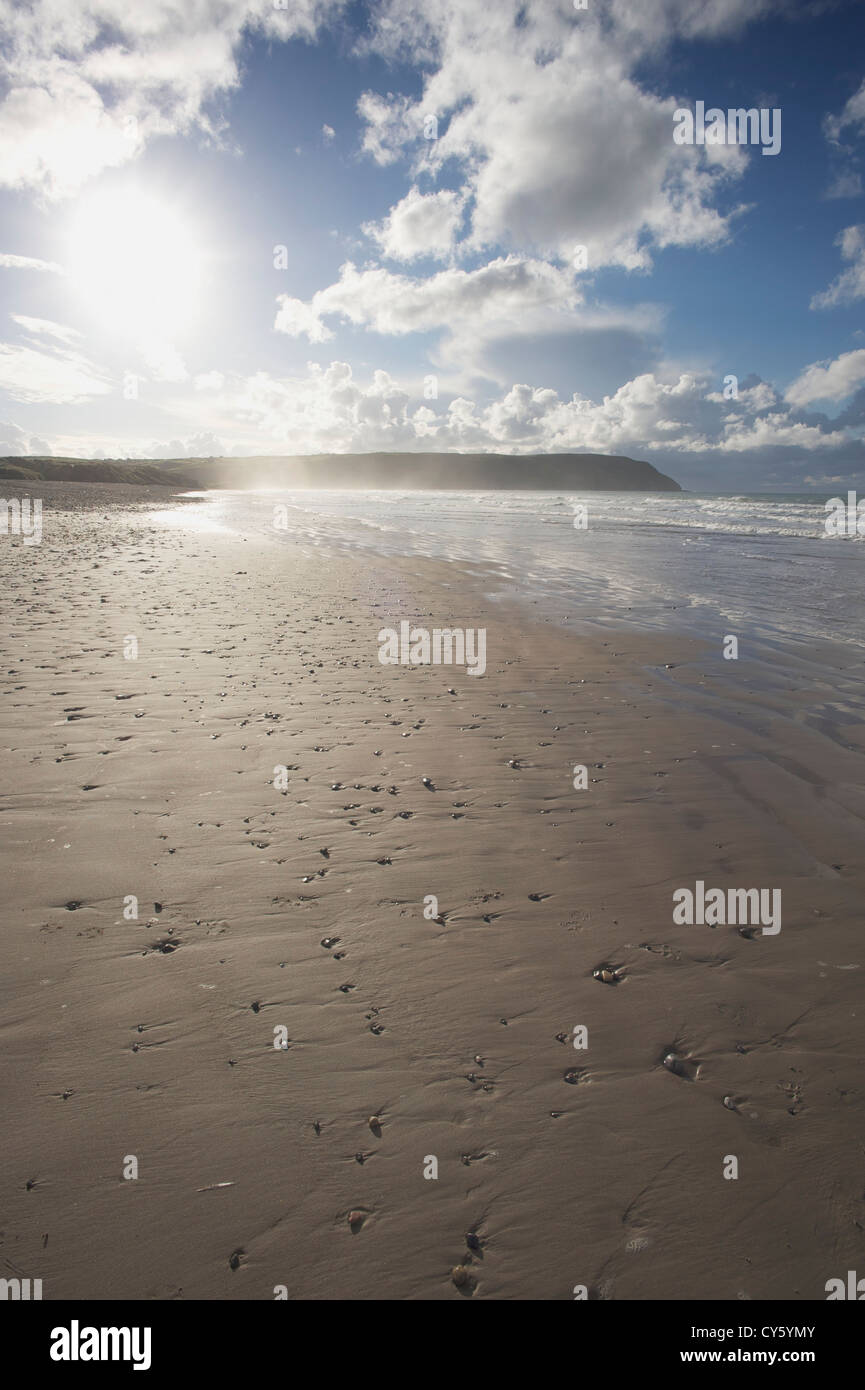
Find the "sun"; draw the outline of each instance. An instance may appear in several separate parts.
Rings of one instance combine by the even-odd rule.
[[[188,214],[149,192],[129,188],[91,195],[80,203],[72,219],[67,260],[70,280],[92,314],[102,325],[134,340],[169,339],[191,324],[200,300],[202,276],[202,247]]]

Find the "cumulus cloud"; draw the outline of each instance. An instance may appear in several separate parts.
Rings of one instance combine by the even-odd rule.
[[[32,435],[12,421],[0,419],[0,457],[50,456],[53,452],[51,446],[43,439]]]
[[[316,301],[323,292],[318,292],[310,304],[286,295],[277,296],[278,309],[274,324],[274,330],[295,337],[306,336],[310,342],[324,342],[333,337],[333,333],[321,320],[320,311],[316,306]]]
[[[865,470],[861,412],[853,412],[848,427],[782,400],[770,385],[755,378],[744,381],[737,399],[726,400],[707,376],[694,373],[641,373],[598,401],[575,392],[569,397],[545,385],[523,380],[480,400],[465,394],[443,393],[441,399],[426,399],[424,380],[398,380],[382,369],[360,377],[346,361],[332,361],[327,367],[309,362],[304,371],[280,377],[261,370],[250,377],[228,374],[209,382],[205,416],[213,428],[188,428],[191,421],[202,418],[202,399],[193,379],[188,384],[188,398],[172,398],[171,408],[184,423],[169,440],[108,445],[104,438],[89,442],[63,440],[61,452],[93,457],[96,446],[113,457],[201,457],[249,454],[392,451],[497,452],[516,454],[587,452],[643,458],[691,485],[742,487],[790,486],[806,470],[813,476]]]
[[[484,345],[497,337],[554,332],[574,325],[574,314],[583,299],[572,272],[545,262],[509,255],[472,270],[451,267],[426,277],[413,277],[380,268],[358,270],[351,261],[341,267],[339,281],[314,294],[308,304],[281,295],[274,328],[295,336],[305,333],[311,342],[323,342],[334,335],[324,320],[331,317],[381,335],[445,334],[442,359],[480,372]]]
[[[452,252],[462,218],[463,198],[456,192],[449,189],[423,195],[414,185],[405,197],[392,208],[388,216],[379,224],[364,224],[363,231],[377,242],[384,256],[401,261],[409,261],[422,257],[446,259]]]
[[[434,335],[436,342],[429,350],[430,359],[437,368],[458,374],[465,383],[478,376],[501,383],[514,378],[504,375],[497,346],[531,343],[534,352],[542,342],[555,345],[567,335],[595,329],[641,335],[658,331],[660,316],[655,306],[638,304],[620,308],[587,306],[574,270],[542,260],[508,254],[470,270],[452,266],[426,276],[397,273],[382,267],[359,270],[351,261],[341,266],[338,281],[315,293],[308,302],[280,295],[274,329],[296,337],[304,335],[313,343],[323,343],[335,336],[329,321],[347,323],[377,334],[401,337],[412,334]]]
[[[805,419],[782,402],[768,384],[755,381],[730,402],[711,390],[707,378],[686,372],[666,381],[651,373],[641,374],[598,402],[573,394],[569,400],[550,388],[520,382],[483,403],[462,395],[439,401],[424,400],[421,384],[400,384],[384,371],[375,372],[368,383],[360,382],[346,362],[332,362],[327,368],[310,363],[304,376],[277,378],[263,372],[229,385],[222,403],[230,416],[287,453],[393,450],[423,450],[527,453],[584,451],[645,457],[661,461],[696,455],[719,462],[768,450],[835,451],[852,437],[819,417]]]
[[[288,0],[282,9],[269,0],[169,0],[78,0],[69,6],[52,0],[32,0],[26,5],[0,0],[0,23],[5,37],[0,65],[4,94],[0,107],[0,185],[33,189],[52,199],[69,195],[103,170],[136,158],[154,137],[198,130],[213,137],[219,129],[208,109],[213,99],[239,85],[238,52],[244,36],[253,30],[274,38],[313,37],[320,26],[342,9],[346,0]]]
[[[126,451],[117,457],[135,457],[161,459],[200,458],[222,457],[227,454],[226,442],[209,431],[202,431],[183,438],[176,438],[166,442],[155,441],[143,447],[139,453],[131,454]]]
[[[388,0],[377,9],[372,46],[426,68],[424,91],[418,99],[367,92],[359,103],[366,152],[383,165],[407,156],[416,180],[424,174],[436,175],[449,160],[462,172],[464,194],[470,205],[468,232],[462,249],[476,251],[493,246],[570,259],[576,245],[587,246],[589,268],[611,265],[646,270],[654,247],[716,246],[728,236],[734,208],[722,213],[716,205],[748,160],[742,147],[688,147],[673,144],[673,113],[679,101],[644,89],[633,72],[646,53],[676,33],[716,35],[736,30],[766,7],[722,0],[708,6],[665,1],[635,8],[629,3],[575,13],[572,7],[543,0],[507,0],[492,6],[484,0]]]
[[[806,406],[816,401],[826,401],[839,402],[845,399],[865,383],[865,349],[858,349],[843,354],[833,361],[810,364],[790,386],[786,393],[786,400],[796,406]]]
[[[826,431],[802,421],[794,421],[782,413],[773,413],[751,421],[735,419],[725,422],[724,437],[721,448],[723,452],[741,452],[781,447],[798,448],[806,450],[843,447],[849,443],[848,437],[842,430]]]
[[[253,426],[258,433],[290,453],[321,452],[342,452],[407,447],[417,438],[412,421],[411,396],[384,371],[376,371],[367,387],[356,382],[350,364],[335,361],[326,368],[310,363],[305,376],[279,379],[261,371],[238,386],[232,396],[232,412],[242,425]]]

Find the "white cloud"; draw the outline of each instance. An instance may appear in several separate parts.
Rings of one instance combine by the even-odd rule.
[[[33,337],[38,338],[46,336],[57,339],[65,343],[71,343],[82,337],[79,331],[70,327],[48,320],[12,313],[11,319]]]
[[[139,350],[154,380],[174,383],[185,382],[190,375],[178,350],[170,343],[159,340],[152,340],[141,344]]]
[[[491,400],[479,402],[462,395],[448,401],[425,401],[420,383],[405,385],[379,370],[365,386],[345,362],[333,362],[326,368],[310,363],[304,376],[275,378],[265,372],[232,384],[221,402],[226,416],[255,431],[256,453],[273,449],[288,453],[342,452],[386,450],[493,451],[516,453],[585,451],[647,458],[713,454],[718,459],[775,448],[796,448],[813,452],[836,449],[852,439],[843,429],[824,429],[794,417],[764,382],[742,391],[735,402],[709,392],[707,379],[686,372],[665,382],[651,373],[641,374],[598,403],[575,394],[567,400],[550,388],[519,382]]]
[[[52,353],[31,348],[0,343],[0,388],[18,402],[35,403],[74,404],[107,394],[117,388],[103,372],[79,353],[57,349]]]
[[[842,259],[851,263],[833,282],[828,289],[812,297],[810,308],[814,309],[825,308],[849,304],[865,297],[865,225],[854,225],[845,229],[836,240],[836,244],[841,246]]]
[[[302,301],[286,295],[279,295],[277,301],[278,309],[274,324],[275,331],[282,332],[293,337],[307,336],[310,342],[324,342],[333,337],[332,331],[323,324],[315,307],[316,294],[312,303],[308,305]]]
[[[865,132],[865,78],[856,92],[851,96],[838,116],[829,115],[825,118],[823,128],[828,140],[833,144],[839,144],[843,133],[848,127],[859,128]]]
[[[746,388],[739,388],[737,397],[739,408],[744,408],[755,414],[766,410],[776,405],[779,399],[775,390],[767,382],[760,382],[753,386]],[[723,405],[729,410],[731,402],[722,392],[713,392],[706,395],[707,401]]]
[[[741,452],[758,450],[768,447],[802,448],[809,450],[840,447],[849,443],[848,436],[841,430],[826,432],[802,422],[792,421],[780,412],[755,419],[750,423],[738,420],[725,423],[725,437],[721,446],[724,452]]]
[[[36,270],[61,274],[65,274],[63,267],[53,262],[48,262],[35,258],[6,253],[0,253],[0,267],[6,268]]]
[[[445,259],[452,252],[462,217],[463,198],[457,193],[448,189],[424,195],[414,185],[405,197],[392,208],[387,218],[377,224],[364,224],[363,231],[378,242],[383,255],[392,259],[408,261],[422,257]]]
[[[310,362],[303,372],[279,378],[263,371],[248,378],[230,374],[203,400],[190,381],[187,396],[172,396],[170,408],[176,420],[172,439],[117,443],[106,438],[53,440],[55,452],[83,456],[182,458],[249,454],[396,451],[539,453],[588,452],[648,459],[676,477],[684,466],[709,486],[760,486],[801,466],[795,461],[807,456],[811,473],[834,472],[862,454],[857,430],[829,425],[822,416],[806,419],[796,407],[782,401],[766,382],[740,389],[738,400],[724,400],[706,376],[685,372],[663,378],[651,372],[638,375],[598,402],[575,393],[568,399],[549,387],[522,381],[484,399],[443,394],[441,399],[426,400],[422,379],[399,381],[382,369],[361,380],[346,362],[334,361],[325,367]]]
[[[570,268],[511,254],[470,270],[452,266],[425,277],[398,273],[380,267],[360,270],[351,262],[343,264],[338,281],[315,293],[308,302],[280,295],[274,328],[295,337],[306,335],[311,342],[322,343],[335,336],[327,320],[338,320],[377,334],[398,337],[414,334],[436,335],[437,343],[427,350],[434,367],[457,374],[466,386],[475,376],[502,383],[512,379],[495,359],[494,345],[506,342],[550,341],[586,329],[623,330],[633,335],[658,331],[660,312],[652,305],[636,305],[617,308],[586,306],[578,278]]]
[[[831,148],[832,161],[835,171],[825,196],[830,199],[857,197],[862,195],[862,178],[857,166],[860,157],[854,146],[845,141],[845,132],[850,132],[855,139],[865,134],[865,78],[861,85],[846,103],[839,115],[828,115],[824,118],[823,129]]]
[[[202,431],[184,438],[176,438],[164,443],[156,441],[142,447],[139,453],[124,452],[118,457],[137,457],[159,459],[206,458],[227,456],[226,442],[209,431]]]
[[[863,194],[862,176],[856,171],[839,172],[833,179],[824,196],[828,199],[838,199],[858,197]]]
[[[8,420],[0,420],[0,457],[21,457],[38,455],[49,456],[53,453],[51,446],[44,440],[30,434],[22,428]]]
[[[335,129],[326,123],[322,127],[322,134],[325,142],[330,143],[335,137]]]
[[[225,384],[225,378],[224,374],[218,371],[209,371],[211,372],[197,374],[194,379],[194,386],[197,391],[208,392],[220,392],[223,388]]]
[[[138,155],[152,138],[197,129],[210,136],[219,133],[207,109],[213,99],[239,85],[237,56],[243,36],[254,29],[274,38],[313,37],[319,26],[341,10],[345,0],[287,0],[285,9],[276,8],[271,0],[159,0],[77,0],[71,5],[52,0],[32,0],[24,7],[13,0],[0,0],[0,23],[5,35],[0,70],[5,94],[0,105],[0,184],[15,188],[33,188],[51,199],[70,195],[102,170],[123,164]]]
[[[810,364],[790,386],[786,393],[786,400],[794,406],[806,406],[818,401],[841,402],[865,383],[865,349],[857,349],[843,354],[833,361]]]
[[[716,34],[739,28],[763,7],[725,0],[709,5],[680,3],[622,4],[597,8],[578,13],[545,0],[505,0],[493,6],[485,0],[391,0],[377,8],[373,45],[427,68],[423,96],[365,94],[358,109],[365,124],[364,149],[381,164],[410,156],[415,177],[438,172],[449,159],[462,171],[464,196],[470,201],[470,225],[465,247],[474,251],[495,246],[568,259],[577,245],[588,247],[589,269],[615,264],[632,270],[648,268],[653,247],[718,245],[728,236],[731,213],[720,213],[714,204],[731,180],[743,171],[748,157],[739,146],[679,147],[672,142],[674,99],[641,88],[632,71],[647,51],[676,32]],[[438,122],[437,139],[423,138],[431,116]]]
[[[398,335],[448,330],[453,335],[469,330],[482,337],[494,331],[530,333],[543,325],[549,328],[551,316],[568,314],[582,301],[572,273],[545,262],[508,255],[471,271],[450,267],[427,277],[411,277],[379,268],[359,271],[351,261],[341,267],[339,281],[315,293],[308,304],[280,295],[275,329],[296,336],[305,332],[311,341],[323,341],[331,335],[322,318],[332,316],[381,334]]]
[[[289,453],[320,452],[343,452],[361,449],[410,447],[416,437],[411,421],[411,396],[385,372],[377,370],[367,388],[355,382],[350,365],[335,361],[326,368],[310,363],[305,377],[277,379],[262,371],[240,385],[232,399],[232,412],[242,424],[253,425],[257,433]]]

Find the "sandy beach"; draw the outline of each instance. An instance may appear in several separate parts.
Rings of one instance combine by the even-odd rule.
[[[42,545],[2,539],[2,924],[3,1274],[42,1278],[44,1299],[572,1299],[581,1287],[590,1299],[824,1300],[826,1281],[862,1264],[862,1079],[863,728],[827,702],[821,655],[792,657],[771,682],[708,643],[623,629],[589,631],[501,601],[482,577],[436,560],[370,557],[155,520],[152,511],[184,509],[169,490],[41,483],[47,516]],[[673,891],[695,885],[781,889],[784,921],[777,933],[673,923]],[[377,633],[400,622],[486,629],[486,671],[379,663]],[[588,768],[588,786],[574,787],[574,766]]]

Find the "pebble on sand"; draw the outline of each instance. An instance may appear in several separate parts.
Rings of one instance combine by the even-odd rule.
[[[462,1287],[468,1282],[469,1274],[465,1266],[458,1265],[453,1268],[451,1277],[454,1283],[457,1287]]]

